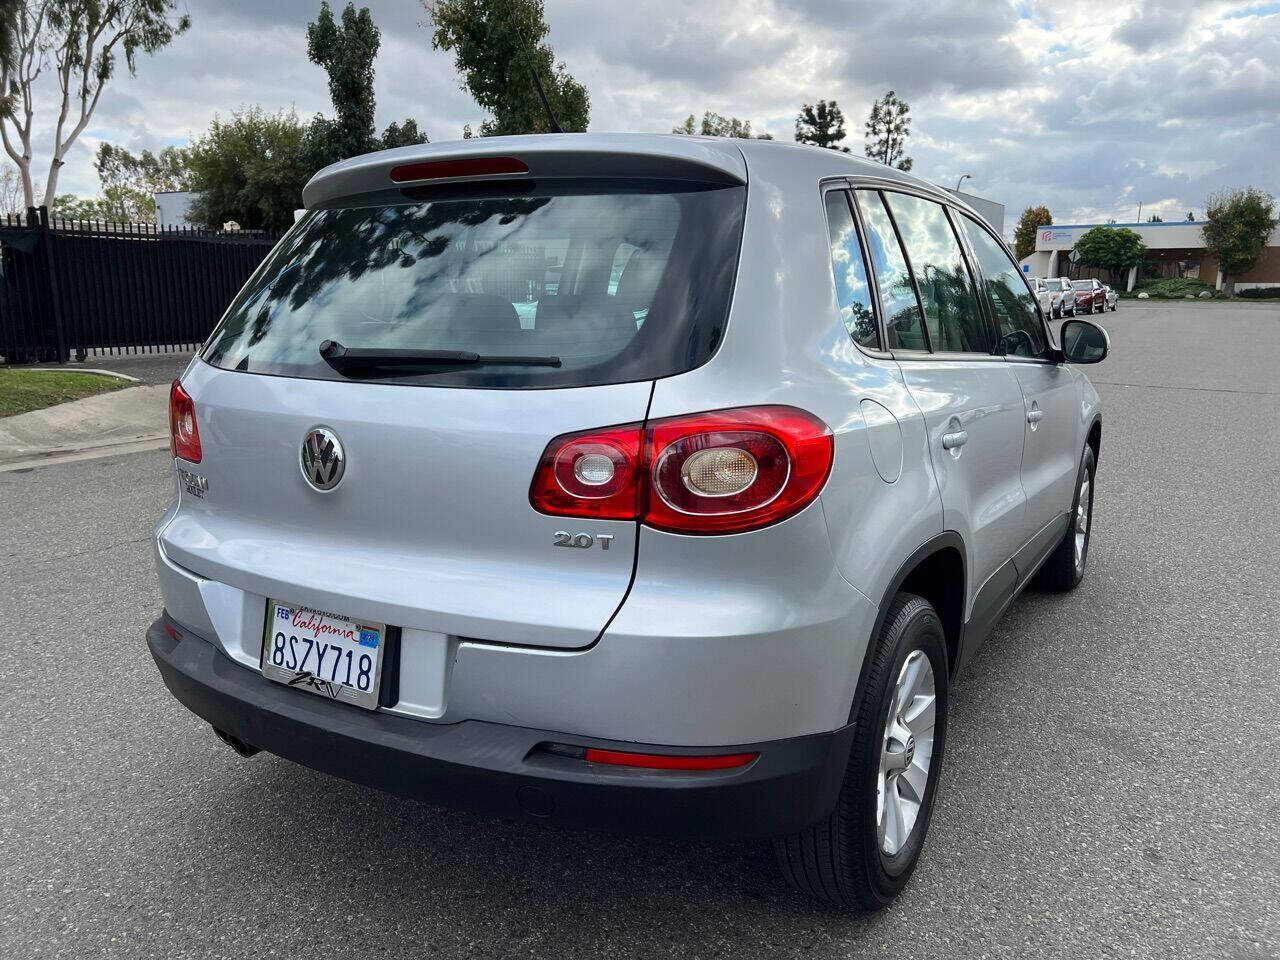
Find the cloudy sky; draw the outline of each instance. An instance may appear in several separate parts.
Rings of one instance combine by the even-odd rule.
[[[688,114],[711,110],[744,118],[779,138],[792,138],[797,107],[819,98],[836,99],[848,114],[849,146],[861,153],[863,123],[872,99],[891,87],[912,104],[914,173],[948,186],[970,172],[965,189],[1007,204],[1012,221],[1026,204],[1045,203],[1059,223],[1135,218],[1138,204],[1169,219],[1200,211],[1210,190],[1249,183],[1280,193],[1280,4],[1197,0],[1074,0],[1053,3],[980,0],[545,0],[551,44],[592,96],[592,131],[667,132]],[[293,107],[303,117],[330,110],[324,73],[305,57],[305,28],[320,0],[179,0],[194,20],[193,29],[161,54],[141,62],[136,77],[114,81],[64,171],[60,192],[97,193],[91,155],[101,139],[137,148],[184,142],[203,131],[212,117],[254,103],[270,110]],[[484,114],[459,87],[451,56],[432,51],[417,0],[365,0],[382,31],[376,86],[379,126],[412,115],[435,141],[458,138],[464,122],[477,126]]]

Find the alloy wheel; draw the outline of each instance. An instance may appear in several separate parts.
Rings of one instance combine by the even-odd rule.
[[[885,854],[892,856],[900,851],[910,836],[922,809],[929,779],[934,740],[936,689],[934,672],[930,661],[923,651],[916,649],[908,655],[898,675],[883,736],[882,753],[877,782],[877,825],[880,847]]]
[[[1078,492],[1075,522],[1074,545],[1074,558],[1077,571],[1082,571],[1084,567],[1090,517],[1091,479],[1086,471]]]

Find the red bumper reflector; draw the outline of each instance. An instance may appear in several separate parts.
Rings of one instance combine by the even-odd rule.
[[[166,632],[170,637],[170,638],[175,640],[179,639],[179,632],[171,625],[165,622],[164,627]]]
[[[747,765],[758,757],[759,753],[746,753],[712,756],[686,755],[660,755],[623,752],[591,748],[586,748],[584,759],[589,762],[612,765],[656,769],[687,770],[712,770],[736,768]]]
[[[394,183],[429,180],[520,174],[528,174],[528,167],[523,161],[509,157],[484,157],[422,162],[402,165],[392,168],[389,176]]]

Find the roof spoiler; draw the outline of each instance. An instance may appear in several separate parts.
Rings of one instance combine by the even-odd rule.
[[[602,179],[652,179],[700,182],[729,186],[746,184],[746,167],[740,151],[730,143],[682,137],[601,136],[580,134],[480,138],[443,144],[411,146],[361,156],[332,165],[317,173],[302,191],[306,208],[328,207],[360,199],[399,199],[403,188],[479,181],[581,178]]]

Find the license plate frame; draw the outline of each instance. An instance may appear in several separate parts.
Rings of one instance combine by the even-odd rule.
[[[315,608],[267,598],[260,664],[262,675],[268,680],[332,700],[371,710],[378,709],[389,630],[387,624],[366,622]],[[367,671],[363,659],[366,655],[373,662]],[[360,681],[368,677],[367,689],[361,689]]]

